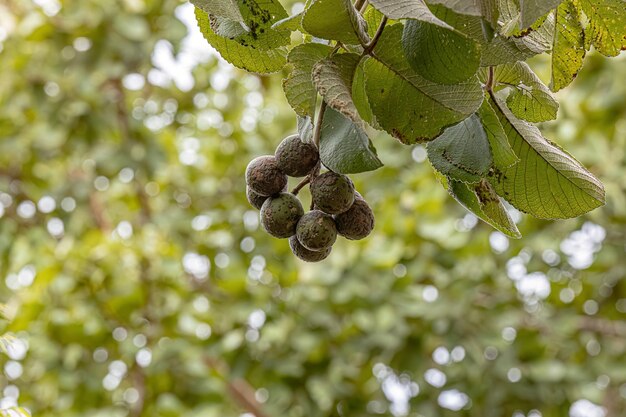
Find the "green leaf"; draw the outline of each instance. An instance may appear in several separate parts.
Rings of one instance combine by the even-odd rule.
[[[494,78],[499,86],[512,88],[512,92],[508,95],[507,102],[508,106],[516,117],[532,122],[541,122],[555,119],[558,111],[559,105],[548,87],[541,82],[541,81],[527,64],[522,62],[503,65],[496,67]]]
[[[416,72],[428,80],[442,84],[455,84],[465,81],[476,74],[481,60],[480,48],[477,42],[459,32],[428,23],[415,20],[410,20],[405,23],[402,39],[402,45],[407,61]]]
[[[563,0],[519,0],[520,4],[520,10],[521,14],[520,21],[520,26],[522,30],[528,28],[540,18],[552,10],[558,7]]]
[[[272,25],[272,29],[280,29],[292,31],[302,30],[301,20],[302,21],[303,12],[296,14],[280,20],[276,22]]]
[[[428,0],[428,3],[434,5],[440,5],[445,7],[457,13],[461,14],[481,17],[483,16],[483,12],[481,8],[481,0]]]
[[[525,42],[529,42],[526,38],[528,37],[539,36],[532,33],[522,39],[508,38],[496,33],[495,37],[486,36],[483,20],[479,17],[455,13],[451,10],[440,6],[433,6],[432,9],[437,16],[452,26],[458,31],[464,34],[480,44],[481,54],[481,66],[493,66],[527,59],[539,53],[527,47]]]
[[[570,84],[577,75],[582,66],[586,54],[584,33],[578,12],[574,4],[569,1],[565,1],[558,7],[555,19],[555,28],[551,58],[552,69],[551,84],[552,90],[556,92]]]
[[[307,143],[313,143],[313,125],[310,116],[297,116],[297,127],[298,135],[301,141]]]
[[[239,8],[237,0],[190,0],[192,4],[199,8],[208,14],[221,17],[238,22],[243,22],[244,19]]]
[[[314,43],[305,43],[297,46],[291,50],[288,57],[288,61],[290,69],[289,75],[283,81],[283,87],[287,100],[296,113],[301,116],[314,116],[317,92],[312,79],[312,72],[314,64],[329,55],[333,48],[326,45]]]
[[[289,16],[278,0],[247,0],[242,2],[241,11],[248,30],[245,34],[236,38],[239,43],[245,46],[250,46],[257,49],[268,50],[289,45],[290,41],[290,35],[289,31],[280,29],[273,29],[272,25],[276,22]]]
[[[219,16],[209,15],[210,19],[211,27],[215,34],[226,38],[233,39],[246,34],[247,32],[246,28],[244,27],[243,23]]]
[[[363,14],[363,17],[367,25],[368,34],[370,37],[374,37],[377,30],[382,21],[385,16],[384,14],[370,5],[368,6]],[[393,21],[388,20],[388,24],[392,24]]]
[[[494,170],[491,181],[497,192],[518,209],[540,218],[551,219],[574,218],[605,204],[605,193],[602,183],[583,167],[578,161],[555,145],[546,140],[535,126],[516,118],[502,103],[496,102],[496,112],[515,153],[520,157],[520,162],[505,170]]]
[[[522,237],[516,225],[511,218],[506,208],[489,182],[485,180],[481,180],[478,184],[469,185],[462,182],[448,179],[448,191],[459,203],[483,221],[510,237],[518,239]]]
[[[520,161],[519,159],[509,144],[508,139],[491,104],[491,98],[487,97],[479,109],[478,114],[487,135],[489,141],[494,167],[502,171]]]
[[[471,116],[459,123],[446,129],[443,134],[428,144],[427,149],[429,159],[434,168],[443,174],[456,180],[471,183],[476,183],[487,174],[493,163],[488,138],[479,118],[476,114]]]
[[[376,129],[383,130],[376,121],[367,97],[365,82],[365,76],[363,66],[363,60],[358,66],[357,66],[352,84],[352,96],[353,102],[358,111],[361,118]]]
[[[371,0],[370,3],[377,9],[390,19],[413,19],[426,22],[449,29],[453,29],[449,25],[434,15],[423,0]]]
[[[270,73],[278,71],[286,64],[286,49],[282,48],[263,50],[250,46],[241,45],[238,41],[229,39],[218,35],[213,32],[208,14],[197,7],[195,13],[199,27],[205,38],[220,54],[226,60],[237,67],[251,72],[262,73]]]
[[[590,40],[592,45],[602,54],[609,57],[618,55],[621,51],[626,49],[626,2],[622,0],[576,0],[589,20],[585,33]]]
[[[510,39],[521,49],[526,49],[538,54],[551,50],[554,31],[554,18],[552,14],[546,15],[545,18],[539,20],[529,29],[523,31],[520,29],[521,15],[520,9],[517,1],[509,0],[502,0],[500,6],[500,18],[503,23],[499,32],[505,36],[514,36]]]
[[[370,105],[378,123],[390,134],[406,144],[413,144],[434,138],[440,134],[444,128],[463,120],[478,109],[483,99],[483,92],[477,78],[473,78],[463,83],[450,86],[433,83],[421,77],[413,71],[401,50],[397,46],[401,43],[402,25],[396,24],[385,29],[374,51],[374,56],[367,59],[364,64],[366,90]]]
[[[381,167],[382,163],[377,156],[374,148],[366,132],[340,113],[328,107],[325,112],[321,129],[320,142],[320,159],[326,167],[335,172],[349,174],[375,170]]]
[[[460,14],[482,17],[495,28],[497,28],[497,21],[499,13],[498,6],[498,0],[429,0],[428,3],[434,5],[440,5]]]
[[[310,34],[316,37],[323,39],[337,40],[347,44],[359,44],[368,42],[369,38],[365,22],[360,14],[354,7],[350,0],[313,0],[310,5],[305,11],[302,21],[303,28]]]
[[[209,14],[209,19],[213,32],[218,35],[234,40],[243,46],[249,46],[256,49],[267,50],[273,49],[290,44],[290,34],[288,30],[273,28],[273,23],[288,16],[286,12],[280,3],[276,0],[248,0],[243,2],[240,8],[243,18],[243,22],[234,20],[217,15]]]
[[[313,81],[318,91],[328,105],[348,118],[354,123],[363,127],[361,118],[352,98],[352,84],[356,69],[361,59],[358,54],[345,53],[347,54],[338,54],[320,61],[313,66]]]

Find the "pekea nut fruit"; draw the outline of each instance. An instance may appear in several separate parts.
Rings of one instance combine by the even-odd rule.
[[[254,191],[248,186],[246,188],[246,196],[249,203],[256,209],[260,210],[263,204],[270,196],[263,196],[259,194]],[[287,192],[288,188],[287,183],[281,192]]]
[[[353,183],[346,175],[340,174],[330,171],[316,177],[311,183],[310,188],[313,203],[316,208],[328,214],[338,214],[347,211],[352,205],[355,199],[355,189]]]
[[[260,156],[252,160],[248,165],[246,169],[246,182],[250,189],[261,196],[270,196],[281,192],[287,184],[288,178],[278,167],[276,160],[274,156],[267,155],[265,156]]]
[[[299,242],[307,249],[313,251],[319,251],[327,248],[333,245],[337,236],[337,231],[333,217],[319,210],[313,210],[301,216],[296,229],[296,236]]]
[[[296,227],[298,222],[304,213],[303,207],[297,197],[290,193],[280,193],[279,195],[268,198],[263,204],[260,213],[261,223],[264,229],[271,235],[278,238],[287,238],[293,236],[296,232]]]
[[[350,240],[359,240],[368,236],[374,228],[375,221],[374,214],[367,202],[362,197],[357,196],[351,208],[345,212],[334,216],[337,232],[342,236]]]
[[[276,149],[275,156],[278,167],[287,175],[291,177],[301,177],[309,173],[315,167],[318,162],[319,158],[318,150],[313,144],[302,142],[298,135],[290,135],[281,142]]]
[[[246,188],[246,196],[249,203],[254,207],[259,210],[260,210],[263,204],[269,197],[267,196],[263,196],[259,194],[254,191],[248,186]]]
[[[318,262],[323,260],[328,257],[332,250],[332,246],[329,247],[320,251],[313,251],[309,250],[302,245],[298,240],[296,236],[292,236],[289,240],[289,244],[293,254],[300,259],[306,262]]]

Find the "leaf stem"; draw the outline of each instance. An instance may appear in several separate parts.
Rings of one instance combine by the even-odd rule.
[[[363,54],[368,56],[372,52],[380,38],[383,32],[386,25],[388,19],[384,15],[379,26],[374,36],[370,42],[364,46],[364,50]]]
[[[489,65],[488,70],[488,75],[485,86],[485,90],[489,92],[491,94],[493,89],[494,83],[494,67]]]

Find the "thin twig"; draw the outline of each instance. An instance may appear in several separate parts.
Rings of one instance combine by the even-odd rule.
[[[231,379],[227,375],[230,371],[227,363],[220,359],[208,357],[204,361],[206,365],[216,372],[217,376],[224,381],[227,385],[228,392],[230,396],[241,408],[257,417],[269,417],[267,413],[263,410],[262,404],[255,398],[255,390],[244,378],[235,378]]]
[[[370,54],[372,52],[380,38],[383,32],[386,25],[388,19],[384,15],[375,34],[371,41],[367,44],[365,45],[363,54],[366,55]]]
[[[297,195],[301,189],[305,186],[310,183],[311,179],[311,175],[309,174],[298,184],[294,187],[291,193],[294,195]]]
[[[262,409],[255,397],[255,392],[248,382],[240,378],[238,378],[228,382],[228,390],[232,398],[239,403],[242,408],[252,413],[257,417],[269,417]]]

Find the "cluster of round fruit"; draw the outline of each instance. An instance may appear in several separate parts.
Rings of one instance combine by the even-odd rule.
[[[289,238],[290,248],[297,257],[308,262],[319,262],[329,255],[338,234],[350,240],[359,240],[370,234],[374,227],[374,216],[372,210],[360,194],[356,192],[352,181],[345,175],[329,171],[316,176],[319,169],[319,156],[317,148],[313,144],[302,142],[296,134],[284,139],[277,148],[274,155],[260,156],[251,161],[246,170],[247,198],[251,205],[260,210],[261,223],[264,229],[271,235],[278,238]],[[291,193],[287,191],[288,177],[309,177],[312,203],[312,210],[305,213],[302,205],[297,196],[298,188]]]

